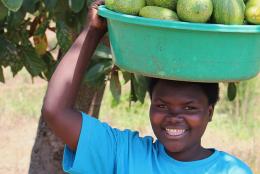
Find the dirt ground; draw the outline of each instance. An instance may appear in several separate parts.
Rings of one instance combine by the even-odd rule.
[[[34,79],[34,83],[32,85],[32,79],[24,69],[17,77],[13,78],[9,71],[4,70],[6,82],[5,84],[0,83],[0,156],[1,154],[0,163],[0,174],[27,174],[29,167],[31,150],[33,146],[35,140],[40,110],[39,109],[41,106],[41,99],[46,87],[46,82],[40,79]]]
[[[27,174],[29,166],[31,149],[33,145],[36,133],[38,123],[37,119],[20,116],[20,117],[11,118],[7,119],[0,117],[0,130],[1,134],[0,149],[1,158],[0,159],[0,174]]]

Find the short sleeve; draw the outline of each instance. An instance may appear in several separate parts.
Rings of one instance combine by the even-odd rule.
[[[78,144],[76,152],[71,151],[66,145],[64,150],[63,165],[63,170],[68,173],[75,174],[105,174],[114,173],[116,153],[116,146],[118,130],[112,128],[108,125],[106,123],[102,123],[98,120],[83,113],[82,114],[82,126]]]
[[[249,167],[246,163],[240,160],[240,159],[225,152],[221,152],[220,151],[222,160],[220,160],[220,162],[219,167],[228,174],[253,174],[252,170]]]

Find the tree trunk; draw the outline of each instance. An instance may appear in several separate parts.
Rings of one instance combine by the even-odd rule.
[[[52,133],[43,120],[41,115],[38,127],[36,140],[31,153],[31,159],[29,171],[29,174],[63,174],[61,163],[62,163],[62,160],[64,144]],[[80,110],[85,112],[93,116],[98,117],[102,99],[104,94],[105,84],[101,87],[97,89],[97,88],[90,87],[84,84],[81,87],[76,104],[76,107]]]
[[[30,163],[29,174],[62,174],[61,159],[62,161],[62,149],[64,145],[63,144],[49,129],[46,124],[43,120],[41,115],[38,126],[37,135],[31,154],[31,159]]]

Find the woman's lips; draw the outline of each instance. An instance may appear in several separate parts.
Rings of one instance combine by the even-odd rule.
[[[165,128],[165,131],[164,129],[167,138],[172,139],[177,139],[181,138],[186,135],[188,131],[187,129],[175,128]]]

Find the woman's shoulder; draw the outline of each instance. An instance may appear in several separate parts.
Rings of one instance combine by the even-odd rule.
[[[229,171],[228,173],[245,174],[253,174],[249,166],[243,161],[237,157],[226,152],[222,151],[218,151],[219,153],[218,163],[221,163],[223,167],[227,169]]]
[[[101,135],[110,139],[112,138],[117,144],[121,144],[126,145],[127,141],[128,142],[134,145],[139,144],[137,145],[144,144],[150,144],[148,145],[154,144],[154,139],[152,136],[146,135],[141,135],[139,131],[127,129],[121,129],[113,127],[107,123],[97,119],[83,112],[82,113],[83,121],[81,134],[92,132],[89,134],[93,135],[91,136],[96,135],[98,139],[99,139]]]

